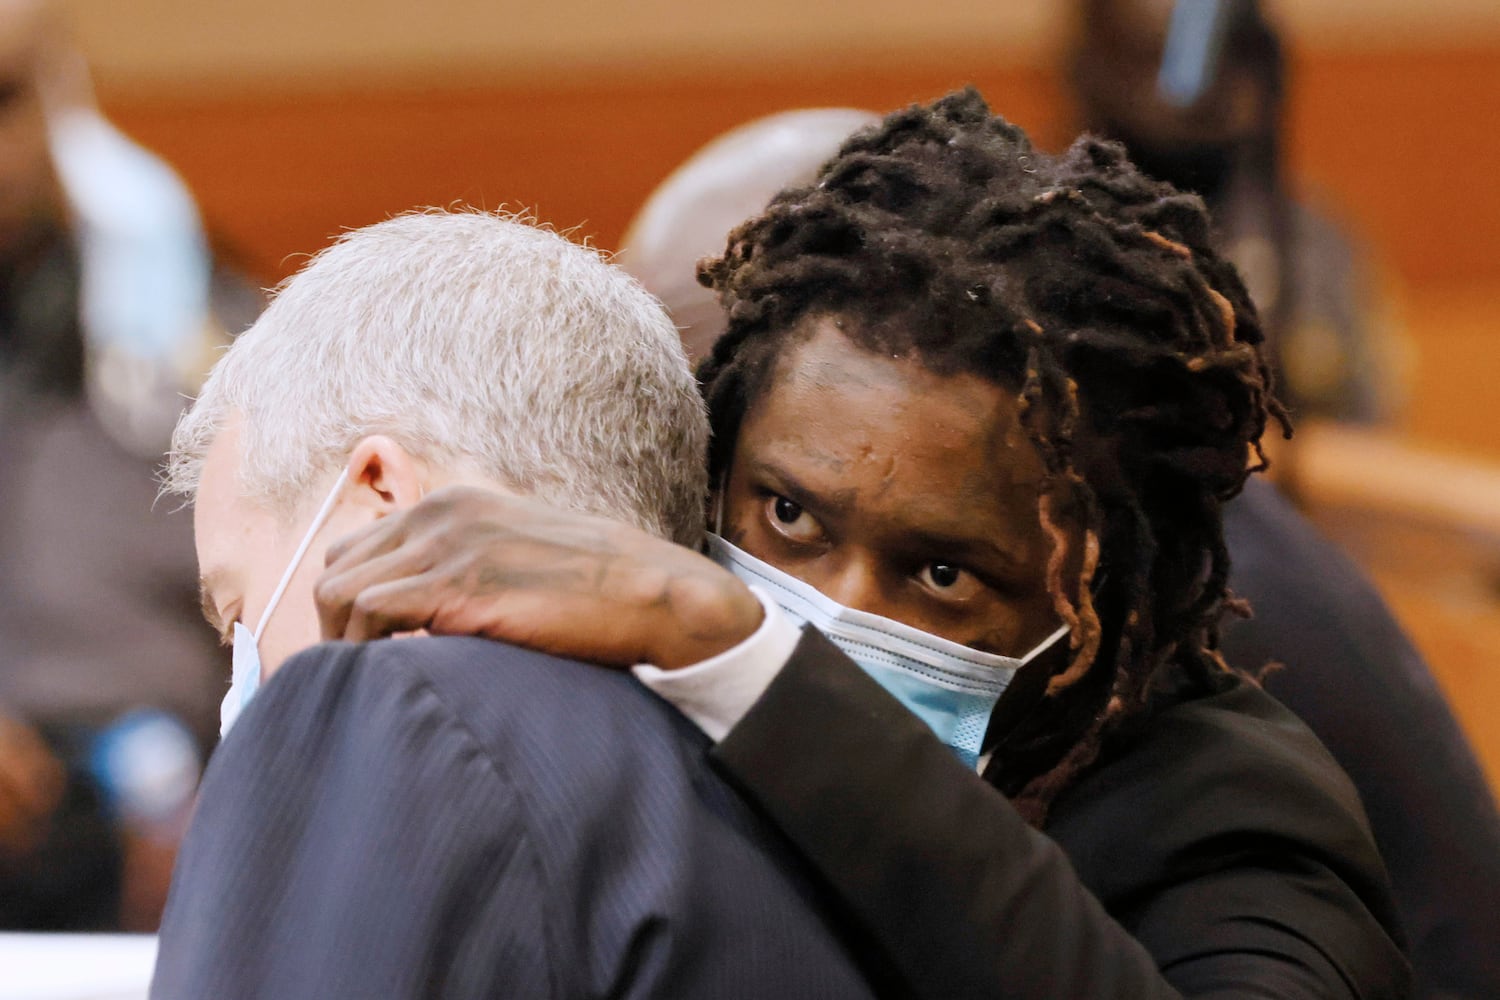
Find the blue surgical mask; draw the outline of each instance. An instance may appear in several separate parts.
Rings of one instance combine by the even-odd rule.
[[[340,492],[347,479],[347,468],[339,477],[315,516],[261,615],[260,621],[253,632],[241,622],[235,622],[233,628],[232,665],[232,683],[221,704],[221,739],[225,736],[258,689],[261,678],[261,662],[258,650],[258,641],[311,543],[332,512]]]
[[[709,535],[709,555],[743,582],[762,588],[786,614],[799,623],[813,625],[928,726],[967,766],[975,767],[994,706],[1014,675],[1066,635],[1069,629],[1063,625],[1024,656],[1015,658],[981,652],[882,616],[845,607],[803,582],[752,556],[719,537]]]

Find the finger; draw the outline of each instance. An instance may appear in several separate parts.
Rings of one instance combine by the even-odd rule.
[[[364,642],[388,637],[395,633],[423,630],[434,631],[432,623],[438,607],[435,597],[436,581],[429,573],[376,584],[362,589],[351,605],[341,637],[352,642]]]
[[[341,564],[353,564],[367,560],[396,548],[404,541],[407,531],[406,511],[397,511],[375,520],[334,541],[325,551],[325,568],[335,569]]]
[[[432,568],[430,553],[418,546],[405,545],[363,561],[351,557],[326,570],[315,583],[314,594],[322,635],[325,640],[349,639],[349,623],[361,594],[372,588],[421,575]]]

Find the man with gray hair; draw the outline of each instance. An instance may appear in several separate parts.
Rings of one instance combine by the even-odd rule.
[[[868,997],[868,981],[780,839],[707,767],[707,737],[628,677],[478,639],[416,637],[309,648],[319,636],[312,589],[328,542],[451,484],[481,485],[536,497],[539,511],[549,505],[632,523],[659,537],[694,543],[701,535],[706,420],[674,328],[656,301],[594,252],[512,217],[438,212],[409,215],[345,235],[313,259],[219,362],[175,435],[167,488],[193,499],[205,613],[234,648],[234,679],[222,713],[227,736],[209,767],[162,928],[154,997]],[[578,585],[571,567],[538,545],[534,579],[557,579],[557,601]],[[708,621],[682,644],[711,646],[741,623]],[[707,604],[696,580],[676,580],[661,600]]]

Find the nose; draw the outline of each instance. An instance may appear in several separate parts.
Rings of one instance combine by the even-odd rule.
[[[826,596],[847,607],[891,618],[890,603],[874,560],[867,554],[858,553],[830,561],[811,583]]]

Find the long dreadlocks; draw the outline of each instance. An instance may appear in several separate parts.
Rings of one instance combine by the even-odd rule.
[[[807,335],[816,318],[834,317],[851,341],[864,348],[908,355],[938,374],[970,372],[1018,394],[1024,426],[1046,468],[1037,514],[1054,544],[1047,584],[1058,612],[1072,627],[1072,658],[1048,680],[1046,693],[1005,738],[989,776],[1033,822],[1041,823],[1053,799],[1097,757],[1103,740],[1139,714],[1158,683],[1211,685],[1228,670],[1217,651],[1219,617],[1234,603],[1226,588],[1229,561],[1222,534],[1221,506],[1242,488],[1270,414],[1287,423],[1273,399],[1257,316],[1235,271],[1209,247],[1209,220],[1201,200],[1144,178],[1116,145],[1085,137],[1056,159],[1035,150],[1021,130],[999,119],[972,88],[892,115],[849,140],[812,186],[789,189],[731,235],[725,256],[700,265],[700,280],[717,290],[728,312],[728,329],[698,372],[715,434],[709,461],[716,481],[728,464],[744,414],[761,394],[781,353]],[[1064,522],[1082,528],[1082,558],[1064,559]]]

